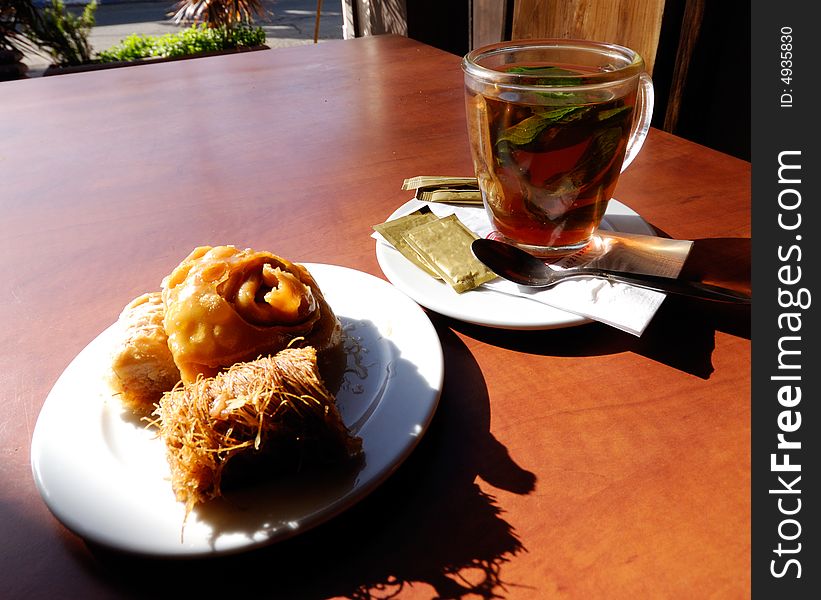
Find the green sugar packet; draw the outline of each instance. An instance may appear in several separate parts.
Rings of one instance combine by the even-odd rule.
[[[440,278],[436,270],[410,246],[404,237],[406,231],[425,223],[438,220],[429,207],[425,206],[409,214],[372,226],[383,238],[414,264],[433,277]]]
[[[455,214],[446,217],[422,223],[404,232],[404,237],[408,245],[428,264],[435,270],[439,277],[449,284],[456,292],[461,293],[498,277],[476,258],[471,251],[471,244],[478,237],[462,223]]]

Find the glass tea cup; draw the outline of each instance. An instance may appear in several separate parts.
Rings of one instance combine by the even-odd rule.
[[[654,95],[652,82],[644,67],[643,59],[634,51],[614,44],[566,39],[547,39],[504,42],[476,49],[463,58],[468,130],[475,171],[492,227],[509,242],[542,257],[564,255],[587,245],[602,219],[621,172],[633,161],[645,140],[652,116]]]

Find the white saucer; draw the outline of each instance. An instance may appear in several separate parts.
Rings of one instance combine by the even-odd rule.
[[[591,319],[519,297],[499,293],[481,288],[459,294],[446,284],[431,277],[402,256],[398,251],[384,241],[376,239],[376,256],[381,269],[390,282],[421,305],[442,315],[466,322],[484,326],[515,330],[542,330],[569,327],[589,323]],[[600,229],[644,235],[655,235],[655,230],[635,212],[617,200],[611,199]],[[389,220],[410,213],[426,203],[413,199],[403,205],[385,220]]]

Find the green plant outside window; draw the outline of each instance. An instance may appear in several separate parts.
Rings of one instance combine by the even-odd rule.
[[[203,24],[192,26],[188,29],[159,36],[151,36],[132,34],[113,47],[99,53],[98,58],[102,62],[132,61],[147,58],[161,58],[178,57],[207,52],[219,51],[243,47],[263,45],[266,40],[265,31],[260,27],[241,25],[228,28],[224,26],[212,27]]]

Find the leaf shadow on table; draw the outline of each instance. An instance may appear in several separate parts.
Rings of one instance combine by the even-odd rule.
[[[512,526],[506,522],[495,498],[478,486],[477,477],[497,489],[524,496],[535,489],[535,475],[517,465],[505,449],[490,433],[490,406],[488,393],[480,368],[462,340],[446,326],[434,321],[445,352],[445,381],[440,404],[428,430],[412,454],[389,479],[358,504],[332,520],[298,536],[259,550],[218,558],[191,560],[161,560],[119,553],[105,548],[88,545],[96,560],[84,562],[86,566],[117,589],[117,593],[139,597],[197,596],[214,597],[218,594],[301,599],[340,597],[359,599],[400,597],[410,586],[429,585],[438,598],[502,598],[516,583],[503,580],[503,567],[513,556],[525,551]]]
[[[640,338],[598,322],[577,327],[540,331],[516,331],[500,330],[452,321],[452,327],[469,336],[487,343],[527,353],[560,356],[590,356],[632,352],[698,377],[708,379],[714,370],[712,362],[716,333],[720,332],[746,339],[751,338],[751,307],[698,300],[669,295]],[[682,278],[703,281],[749,293],[751,289],[750,238],[711,238],[695,240],[681,274]]]

